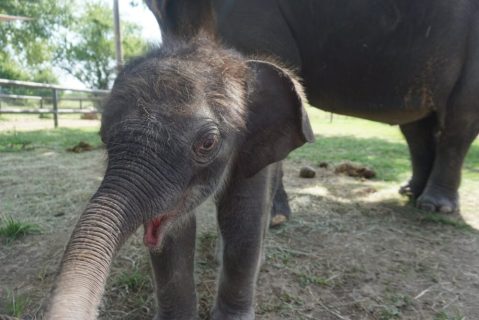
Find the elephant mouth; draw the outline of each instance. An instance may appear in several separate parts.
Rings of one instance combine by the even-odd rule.
[[[181,225],[181,217],[183,216],[181,212],[189,211],[185,207],[184,197],[178,202],[179,204],[174,208],[160,214],[148,221],[144,223],[144,234],[143,241],[145,246],[151,251],[157,252],[161,250],[164,238],[175,226]]]
[[[173,216],[165,214],[160,216],[156,217],[145,223],[144,228],[144,234],[143,241],[145,245],[151,250],[155,251],[160,249],[163,241],[168,230],[175,220]]]

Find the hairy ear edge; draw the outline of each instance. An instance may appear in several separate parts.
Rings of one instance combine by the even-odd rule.
[[[305,101],[301,85],[289,72],[272,63],[259,60],[248,60],[247,64],[251,71],[252,76],[248,82],[247,115],[246,125],[247,129],[244,145],[240,153],[239,165],[245,177],[251,177],[269,164],[282,160],[292,151],[305,143],[314,141],[314,137],[308,117],[303,105]]]

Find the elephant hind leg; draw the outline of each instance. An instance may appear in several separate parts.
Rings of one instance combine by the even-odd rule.
[[[462,167],[465,157],[470,146],[479,131],[479,112],[474,117],[476,123],[467,125],[468,121],[460,116],[454,115],[449,123],[440,135],[437,145],[436,156],[434,163],[433,169],[423,193],[419,196],[416,202],[416,206],[421,209],[429,211],[436,211],[446,213],[459,212],[459,202],[458,189],[460,184]]]
[[[417,201],[417,207],[431,211],[454,212],[459,210],[458,190],[461,178],[461,171],[464,159],[470,146],[479,133],[479,59],[479,18],[472,22],[470,33],[468,56],[465,63],[461,77],[455,87],[447,105],[445,123],[438,137],[433,168],[425,189]]]
[[[401,187],[399,192],[412,198],[415,199],[423,192],[433,167],[436,149],[436,139],[437,121],[435,113],[430,115],[430,116],[415,122],[400,126],[402,132],[406,139],[409,148],[412,166],[412,176],[408,183]]]
[[[430,211],[434,211],[450,213],[459,211],[459,200],[458,191],[461,179],[462,166],[466,155],[473,141],[479,133],[479,110],[478,106],[479,96],[479,83],[476,82],[477,93],[473,94],[469,91],[464,89],[460,89],[460,93],[452,99],[451,111],[447,116],[444,128],[439,135],[436,150],[433,168],[423,193],[418,198],[416,204],[418,208]]]
[[[270,227],[276,227],[280,225],[290,219],[291,213],[291,209],[289,203],[288,197],[283,185],[282,178],[274,196],[272,209],[271,214],[271,218]]]
[[[289,203],[288,196],[285,190],[283,183],[283,172],[282,165],[280,165],[277,170],[275,180],[273,184],[273,201],[271,213],[270,227],[276,227],[281,225],[286,222],[290,218],[291,214],[291,209]]]

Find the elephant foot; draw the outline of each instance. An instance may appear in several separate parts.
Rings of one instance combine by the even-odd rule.
[[[416,199],[420,196],[424,189],[424,183],[416,183],[412,178],[409,182],[404,185],[400,187],[399,192],[401,195],[406,196],[412,199]]]
[[[288,221],[288,215],[280,213],[277,214],[271,217],[270,226],[270,228],[273,228],[278,227]]]
[[[452,193],[440,188],[429,187],[416,199],[416,207],[422,210],[431,212],[450,213],[459,213],[459,197],[457,192]]]
[[[281,197],[275,197],[272,208],[271,213],[270,224],[270,228],[274,228],[279,226],[283,224],[288,221],[291,215],[291,211],[287,197],[279,198]]]

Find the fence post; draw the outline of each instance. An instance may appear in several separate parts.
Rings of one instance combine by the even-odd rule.
[[[58,126],[58,99],[57,90],[53,88],[52,93],[53,113],[54,123],[54,127],[57,128]]]

